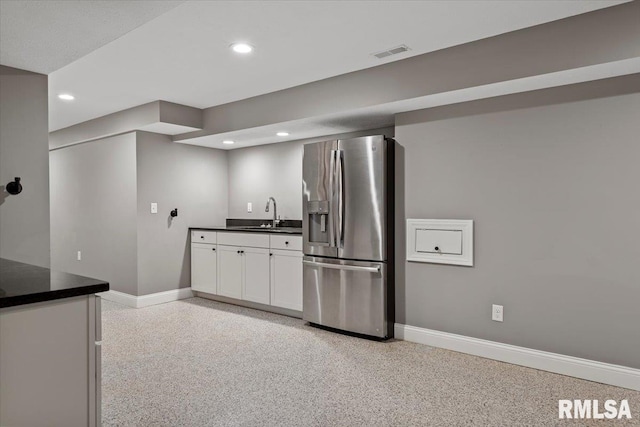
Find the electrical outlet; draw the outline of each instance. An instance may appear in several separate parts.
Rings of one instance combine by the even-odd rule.
[[[150,207],[151,214],[157,214],[158,212],[158,203],[154,203],[156,202],[152,203],[151,204],[151,209]]]
[[[248,213],[252,213],[252,202],[248,202],[247,205],[247,211]]]
[[[503,319],[504,309],[502,305],[498,305],[494,304],[492,306],[492,320],[494,321],[503,322]]]
[[[77,251],[77,260],[80,261],[81,261],[82,257],[81,251]]]

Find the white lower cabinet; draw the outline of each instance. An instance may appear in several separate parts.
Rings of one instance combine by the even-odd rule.
[[[302,243],[302,236],[279,236],[260,233],[244,233],[191,231],[191,285],[193,290],[226,297],[254,302],[298,311],[302,311],[302,254],[300,250]]]
[[[269,251],[265,248],[258,248],[218,245],[218,272],[219,276],[218,285],[218,295],[265,304],[270,304],[269,279]]]
[[[243,290],[242,299],[263,304],[270,304],[270,289],[269,266],[269,249],[263,248],[242,248],[243,266]]]
[[[191,286],[193,290],[213,294],[217,294],[217,249],[216,245],[199,243],[191,243]]]
[[[242,299],[242,292],[243,260],[240,247],[233,246],[219,245],[218,248],[218,295],[239,299]]]
[[[269,304],[270,300],[269,281],[269,236],[265,234],[251,233],[233,233],[221,232],[217,234],[218,252],[218,295],[265,304]]]
[[[270,270],[271,276],[271,305],[294,310],[302,311],[303,300],[302,299],[302,260],[303,256],[302,252],[291,250],[272,250]]]

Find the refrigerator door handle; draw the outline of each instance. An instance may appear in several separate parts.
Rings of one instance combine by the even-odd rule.
[[[303,264],[320,267],[327,268],[342,270],[360,271],[364,272],[379,273],[381,269],[381,266],[370,267],[358,266],[335,264],[323,263],[311,261],[303,260]]]
[[[344,207],[344,163],[343,154],[342,150],[337,150],[336,155],[337,173],[338,203],[337,222],[336,245],[339,249],[344,247]]]
[[[336,208],[335,203],[335,166],[336,154],[337,150],[331,150],[330,154],[329,177],[329,215],[327,215],[329,220],[328,229],[329,227],[329,241],[328,243],[330,247],[336,247],[336,236],[335,227],[334,212]]]

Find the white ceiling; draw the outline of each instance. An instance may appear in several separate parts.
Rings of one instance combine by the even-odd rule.
[[[50,129],[54,130],[155,100],[164,100],[201,108],[222,104],[370,67],[424,53],[621,3],[614,1],[364,1],[187,1],[77,60],[50,74]],[[74,41],[93,33],[102,34],[121,19],[127,19],[127,12],[106,22],[91,21],[92,30],[77,31]],[[229,50],[228,45],[241,39],[257,47],[253,55],[241,57]],[[412,49],[408,52],[380,60],[369,54],[405,43]],[[49,14],[54,23],[60,22],[58,14],[51,8],[37,9],[41,22]],[[126,2],[63,2],[71,9],[76,5],[111,3],[124,7]],[[55,95],[67,91],[77,97],[74,102],[61,102]],[[155,11],[148,16],[159,13],[154,1],[142,2]],[[3,2],[2,15],[13,13]],[[26,64],[21,68],[34,69],[27,63],[32,59],[25,56]]]
[[[48,74],[72,62],[112,41],[178,5],[184,1],[97,1],[75,0],[68,1],[48,0],[0,0],[0,64],[44,74]]]

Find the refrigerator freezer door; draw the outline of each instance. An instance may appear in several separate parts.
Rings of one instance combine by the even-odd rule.
[[[304,254],[332,257],[337,257],[337,249],[335,245],[335,230],[333,218],[335,185],[334,180],[335,176],[337,140],[308,144],[304,146],[303,169],[303,250]]]
[[[386,212],[387,196],[386,192],[387,154],[387,142],[382,135],[338,141],[338,152],[335,177],[336,207],[334,218],[339,258],[375,261],[387,261],[386,244]]]
[[[382,338],[387,338],[386,295],[387,288],[386,271],[387,266],[383,263],[347,261],[335,259],[305,256],[303,260],[303,319],[316,324]]]

